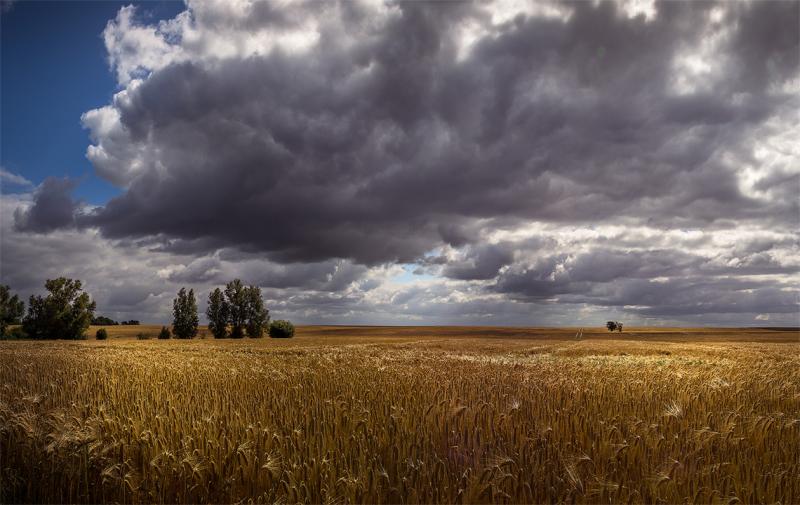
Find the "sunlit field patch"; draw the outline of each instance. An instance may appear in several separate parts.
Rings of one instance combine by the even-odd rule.
[[[240,502],[369,503],[717,502],[799,502],[800,494],[800,344],[788,333],[783,343],[758,338],[716,337],[610,340],[600,333],[575,341],[569,332],[481,339],[470,331],[438,337],[423,329],[417,338],[403,330],[353,337],[337,330],[331,337],[318,329],[304,329],[292,340],[137,340],[113,334],[106,342],[0,342],[0,461],[2,502],[149,502],[220,503]]]

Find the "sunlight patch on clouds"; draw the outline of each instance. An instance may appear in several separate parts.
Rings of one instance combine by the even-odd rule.
[[[716,85],[723,84],[728,77],[723,73],[723,69],[729,64],[728,57],[725,52],[720,50],[733,32],[731,28],[716,21],[724,15],[723,7],[716,7],[708,12],[708,19],[702,37],[698,40],[689,41],[685,42],[681,50],[674,55],[672,62],[672,91],[678,95],[691,95],[699,93],[714,93]]]

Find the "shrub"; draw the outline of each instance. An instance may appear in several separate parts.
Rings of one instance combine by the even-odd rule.
[[[295,330],[294,325],[290,321],[284,320],[275,320],[270,323],[269,330],[269,336],[272,338],[290,338],[294,336]]]
[[[151,338],[151,335],[143,333],[141,333],[141,332],[137,334],[137,339],[140,340],[146,340]]]
[[[27,334],[26,334],[21,326],[16,326],[6,330],[5,334],[0,335],[0,340],[15,340],[28,338]]]
[[[164,326],[163,325],[158,335],[158,339],[170,339],[172,335],[168,327]]]
[[[99,340],[105,340],[109,337],[105,328],[101,328],[97,330],[96,335],[96,339]]]

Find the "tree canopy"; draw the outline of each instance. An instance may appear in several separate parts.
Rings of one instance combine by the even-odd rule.
[[[215,338],[224,338],[227,336],[228,308],[224,295],[221,289],[217,288],[209,294],[208,302],[206,311],[206,315],[209,321],[208,327]]]
[[[55,279],[48,279],[44,285],[49,293],[46,297],[38,296],[30,296],[28,312],[23,322],[23,329],[29,337],[39,339],[81,339],[91,323],[96,305],[82,289],[81,281],[62,277]]]
[[[209,320],[209,329],[216,338],[224,338],[228,336],[235,338],[242,338],[246,335],[250,337],[261,337],[269,326],[269,310],[265,307],[260,288],[253,285],[245,286],[240,279],[235,279],[226,285],[224,291],[218,288],[209,294],[206,314]],[[230,325],[230,335],[226,330]]]
[[[256,286],[250,286],[245,289],[246,307],[246,329],[248,337],[261,338],[270,320],[269,310],[265,308],[260,288]]]
[[[174,318],[172,331],[177,338],[182,339],[194,338],[197,335],[199,322],[196,299],[192,288],[187,292],[185,288],[181,288],[173,302],[173,314]]]

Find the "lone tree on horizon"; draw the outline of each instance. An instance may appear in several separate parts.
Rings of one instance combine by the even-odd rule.
[[[173,312],[174,318],[172,331],[177,338],[182,339],[188,339],[193,338],[197,335],[199,321],[196,301],[193,289],[189,289],[188,294],[185,288],[181,288],[173,302]]]
[[[30,338],[39,339],[83,339],[86,331],[90,326],[96,307],[96,303],[90,299],[89,295],[82,290],[82,284],[80,280],[74,280],[63,277],[46,281],[45,286],[49,293],[46,297],[38,296],[30,296],[28,312],[23,322],[23,329]]]

